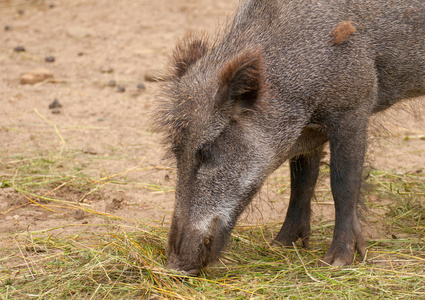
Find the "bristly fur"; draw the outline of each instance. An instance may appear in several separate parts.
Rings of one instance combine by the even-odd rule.
[[[249,71],[247,73],[248,76],[247,81],[252,82],[256,80],[257,77],[261,75],[260,71],[262,60],[260,48],[255,51],[246,51],[235,57],[232,61],[228,62],[220,72],[219,76],[221,80],[221,84],[225,85],[229,84],[232,80],[235,73],[245,65],[249,67]],[[249,88],[250,84],[246,84],[246,88]],[[244,89],[241,93],[247,92]]]
[[[189,68],[199,60],[203,56],[207,53],[209,39],[206,33],[196,35],[193,33],[188,33],[182,39],[177,42],[172,54],[168,58],[167,68],[164,75],[165,80],[160,87],[161,92],[158,96],[157,103],[154,111],[153,120],[154,130],[163,134],[163,138],[162,142],[165,146],[167,159],[171,157],[171,151],[174,143],[178,142],[177,138],[182,136],[182,131],[189,125],[189,116],[190,110],[182,111],[181,104],[186,103],[191,99],[184,99],[177,88],[180,78],[185,75]]]
[[[188,95],[182,95],[179,86],[182,78],[187,74],[189,69],[195,65],[202,57],[208,56],[210,61],[214,61],[216,64],[208,64],[208,68],[226,69],[225,65],[227,64],[228,71],[227,75],[231,76],[230,71],[239,66],[237,63],[233,63],[233,68],[230,68],[235,59],[240,58],[246,53],[244,58],[255,53],[259,54],[258,67],[253,69],[254,73],[263,73],[263,76],[257,78],[260,89],[259,92],[260,100],[264,93],[268,90],[264,74],[261,50],[259,46],[247,50],[237,41],[243,36],[248,40],[254,40],[254,35],[255,31],[250,31],[239,33],[236,37],[231,32],[232,21],[229,17],[224,23],[221,31],[220,28],[212,35],[205,32],[190,32],[178,41],[175,46],[173,52],[168,59],[167,66],[164,71],[164,80],[159,88],[160,92],[158,95],[157,102],[153,111],[153,125],[155,131],[162,134],[162,143],[166,152],[165,157],[172,158],[172,148],[182,140],[184,131],[189,125],[191,118],[191,114],[198,104],[193,102]],[[259,100],[254,109],[260,110],[265,107],[265,103]],[[218,72],[217,75],[222,77],[223,72]],[[222,57],[223,53],[227,53],[226,57]],[[245,4],[241,2],[241,8]]]
[[[233,97],[235,101],[232,105],[235,107],[232,111],[235,115],[240,115],[246,112],[260,111],[264,109],[266,105],[262,99],[267,91],[267,87],[261,46],[253,47],[239,51],[234,57],[231,53],[228,57],[217,57],[217,48],[224,46],[219,44],[219,40],[224,37],[218,35],[211,39],[204,33],[199,34],[189,33],[179,41],[169,59],[167,72],[164,76],[165,80],[162,84],[160,98],[155,109],[154,121],[155,131],[163,133],[163,143],[167,152],[165,157],[170,158],[171,150],[182,140],[184,131],[189,125],[192,118],[192,114],[200,105],[197,99],[193,99],[191,95],[182,95],[182,79],[197,62],[205,56],[217,63],[208,65],[208,72],[212,74],[216,73],[220,85],[228,87],[229,98],[225,97],[216,97],[215,107],[225,106],[225,100]],[[202,107],[208,103],[201,103]]]
[[[187,72],[188,68],[192,65],[203,56],[207,53],[208,49],[208,41],[206,35],[204,34],[199,37],[195,36],[195,33],[189,32],[186,36],[181,39],[176,45],[170,63],[172,67],[172,74],[175,78],[184,76],[183,75]]]

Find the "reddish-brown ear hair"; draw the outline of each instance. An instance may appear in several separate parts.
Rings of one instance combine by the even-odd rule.
[[[193,34],[189,33],[179,42],[177,44],[172,56],[171,61],[173,68],[172,72],[175,77],[182,77],[186,73],[190,66],[196,63],[200,58],[206,54],[208,50],[208,46],[207,39],[205,35],[196,38]]]
[[[226,64],[224,66],[220,72],[219,75],[221,86],[225,88],[225,94],[223,100],[229,100],[240,109],[252,111],[262,107],[259,98],[265,87],[265,77],[263,67],[263,61],[261,49],[250,49],[243,52]]]

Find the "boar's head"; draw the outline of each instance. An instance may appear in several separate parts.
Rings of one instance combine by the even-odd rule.
[[[214,45],[209,49],[205,38],[186,37],[176,48],[171,62],[172,68],[164,87],[164,96],[157,109],[157,125],[164,134],[166,143],[177,164],[177,179],[175,208],[169,238],[167,267],[195,275],[200,269],[219,256],[240,214],[258,191],[267,175],[279,165],[275,141],[276,124],[269,125],[270,115],[267,111],[269,93],[263,68],[263,58],[261,49],[253,47],[239,50],[224,57],[219,54],[225,52],[226,48],[218,49],[221,45]]]

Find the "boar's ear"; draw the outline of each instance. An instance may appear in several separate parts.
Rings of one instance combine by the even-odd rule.
[[[178,42],[174,51],[171,59],[172,71],[172,76],[178,78],[182,77],[186,73],[190,66],[197,62],[201,57],[205,55],[208,50],[207,38],[206,38],[205,34],[199,37],[195,37],[193,34],[189,33],[179,42]]]
[[[261,94],[263,93],[265,88],[264,77],[265,77],[262,63],[262,54],[261,49],[251,49],[241,53],[223,67],[219,74],[222,90],[220,97],[221,102],[230,100],[230,103],[235,110],[236,114],[247,111],[255,111],[262,108]],[[223,105],[225,103],[219,103],[219,105]]]

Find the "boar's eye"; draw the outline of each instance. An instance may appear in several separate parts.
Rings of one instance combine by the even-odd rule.
[[[199,163],[204,163],[210,161],[212,157],[212,148],[211,144],[207,143],[209,144],[205,144],[199,149],[198,149],[195,155],[196,161]]]

